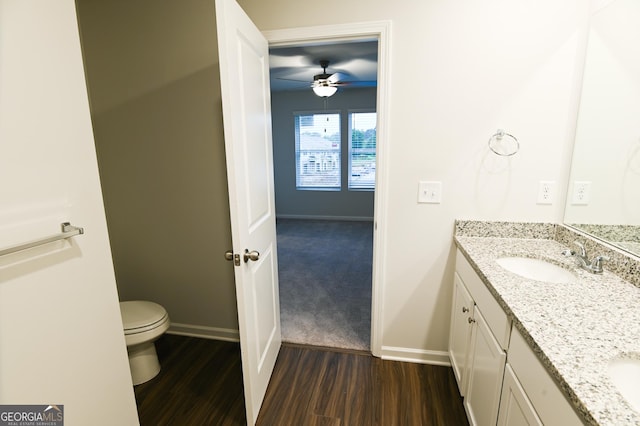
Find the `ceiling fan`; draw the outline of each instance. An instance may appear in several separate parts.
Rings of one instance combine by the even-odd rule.
[[[314,75],[311,87],[316,95],[322,97],[329,97],[336,93],[338,87],[344,86],[367,87],[376,86],[376,81],[349,81],[341,80],[345,75],[339,72],[329,74],[326,70],[329,65],[329,60],[320,60],[319,63],[323,70],[321,74]]]
[[[340,80],[340,73],[329,74],[325,71],[329,64],[329,60],[320,60],[319,63],[323,69],[323,73],[314,75],[313,82],[311,86],[314,92],[317,96],[324,97],[329,97],[336,93],[338,84]]]
[[[282,91],[283,83],[287,84],[289,88],[295,89],[297,83],[298,87],[311,87],[316,95],[326,98],[336,93],[338,87],[374,87],[378,84],[375,78],[375,71],[371,74],[371,60],[357,57],[347,60],[339,60],[338,64],[343,64],[333,73],[327,72],[330,61],[325,59],[315,62],[314,69],[319,64],[322,68],[322,72],[313,76],[312,81],[307,77],[312,71],[305,63],[304,57],[300,64],[300,54],[279,55],[271,53],[271,63],[278,63],[279,66],[271,68],[272,90],[275,83]],[[298,78],[287,76],[294,72]],[[373,76],[373,80],[365,80],[365,78]],[[375,70],[375,60],[373,66]]]

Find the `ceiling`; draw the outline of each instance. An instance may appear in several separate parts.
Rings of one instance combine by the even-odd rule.
[[[326,70],[329,75],[338,72],[342,74],[340,81],[356,82],[361,81],[377,81],[377,71],[378,41],[354,41],[348,42],[288,47],[270,47],[270,82],[272,91],[299,90],[310,90],[314,75],[323,73],[322,67],[318,64],[320,60],[326,60],[330,62]]]

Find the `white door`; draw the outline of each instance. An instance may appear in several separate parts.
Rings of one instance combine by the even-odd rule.
[[[268,42],[234,0],[216,0],[216,9],[225,141],[234,261],[247,424],[255,423],[281,344],[278,283],[272,150],[268,46]]]

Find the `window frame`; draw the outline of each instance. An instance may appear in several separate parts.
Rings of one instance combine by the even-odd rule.
[[[343,111],[337,109],[333,110],[322,110],[300,111],[293,111],[294,129],[294,139],[295,183],[296,191],[317,191],[338,192],[342,191],[343,187],[342,171],[343,171],[342,163],[343,155],[343,126],[342,122],[343,118]],[[338,115],[338,125],[337,129],[339,133],[338,156],[336,163],[338,170],[338,186],[300,186],[300,179],[301,175],[300,152],[299,116],[312,116],[314,115]]]
[[[355,114],[365,113],[369,114],[371,113],[376,114],[376,146],[373,153],[375,158],[375,162],[377,166],[377,143],[378,113],[376,108],[363,108],[359,109],[347,109],[347,130],[348,134],[347,141],[347,191],[375,191],[376,187],[377,173],[375,175],[373,185],[369,187],[352,187],[352,115]]]

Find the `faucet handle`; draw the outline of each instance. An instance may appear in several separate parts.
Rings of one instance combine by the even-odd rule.
[[[594,258],[591,263],[591,268],[594,273],[602,273],[603,271],[603,265],[602,267],[603,262],[611,260],[608,256],[604,256],[600,255],[595,257]]]
[[[574,245],[576,245],[579,249],[579,255],[583,257],[583,258],[586,257],[586,250],[583,244],[578,241],[574,241]]]

